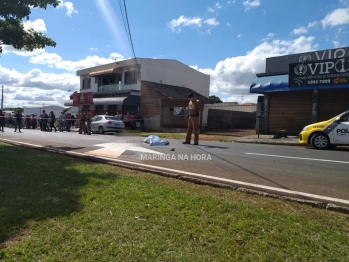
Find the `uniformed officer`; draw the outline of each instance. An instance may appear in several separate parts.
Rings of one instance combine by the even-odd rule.
[[[191,92],[190,94],[188,94],[189,103],[187,109],[189,110],[188,113],[188,127],[185,142],[184,140],[183,144],[190,144],[192,133],[194,133],[194,145],[198,145],[199,139],[199,131],[198,126],[200,113],[203,109],[201,102],[197,99],[195,97]]]
[[[87,135],[91,135],[91,120],[92,116],[89,109],[88,109],[86,114],[87,130]]]
[[[85,110],[82,110],[80,116],[80,123],[79,134],[83,134],[82,133],[86,134],[86,127],[85,123],[86,119],[86,115]]]
[[[18,131],[16,130],[18,129],[21,134],[22,117],[23,117],[20,111],[18,110],[16,114],[15,115],[15,128],[14,132]]]

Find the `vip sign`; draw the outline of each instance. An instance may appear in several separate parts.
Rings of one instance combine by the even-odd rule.
[[[348,84],[349,80],[349,58],[341,58],[318,61],[305,61],[301,63],[293,63],[289,65],[289,87],[301,87],[316,86],[337,85]]]

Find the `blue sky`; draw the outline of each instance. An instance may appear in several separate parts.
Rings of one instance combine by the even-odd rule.
[[[228,1],[192,0],[125,0],[134,50],[137,57],[147,58],[174,59],[211,76],[210,94],[220,96],[224,101],[249,102],[256,102],[256,95],[249,95],[249,87],[255,78],[256,73],[263,73],[265,69],[265,58],[269,57],[349,46],[349,0],[232,0]],[[11,46],[4,46],[4,51],[0,58],[0,85],[4,85],[4,107],[12,107],[39,104],[63,105],[69,94],[79,90],[79,79],[76,75],[76,70],[131,58],[133,54],[126,32],[119,4],[124,0],[63,0],[58,8],[33,9],[29,20],[24,21],[26,28],[32,27],[58,42],[56,46],[30,52],[15,49]]]

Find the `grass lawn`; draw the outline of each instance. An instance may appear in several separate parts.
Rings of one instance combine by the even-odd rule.
[[[193,184],[178,180],[102,164],[94,163],[41,151],[12,146],[0,142],[0,260],[9,261],[193,261],[348,261],[349,247],[349,216],[342,214],[298,204],[228,190]]]

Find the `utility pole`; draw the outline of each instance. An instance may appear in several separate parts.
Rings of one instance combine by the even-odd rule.
[[[3,96],[3,91],[4,87],[2,84],[2,91],[1,104],[1,109],[3,112],[3,101],[4,97]]]

